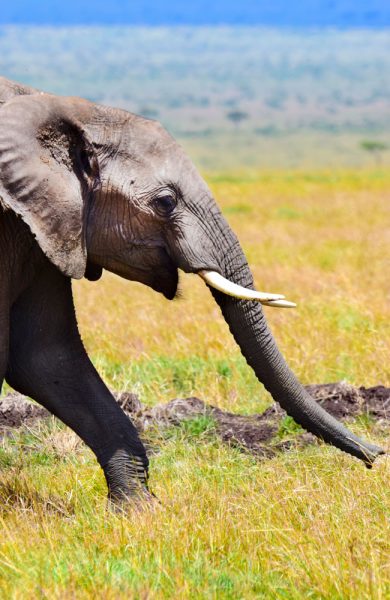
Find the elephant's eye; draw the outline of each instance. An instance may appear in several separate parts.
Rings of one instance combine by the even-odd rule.
[[[158,196],[154,199],[154,203],[157,211],[161,216],[167,216],[172,213],[172,212],[176,206],[177,202],[176,197],[172,194],[163,194]]]

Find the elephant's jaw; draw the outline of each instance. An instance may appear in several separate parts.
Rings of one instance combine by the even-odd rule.
[[[173,299],[177,296],[179,277],[177,267],[163,248],[159,247],[139,247],[126,254],[111,256],[96,255],[89,253],[89,261],[94,264],[95,268],[102,268],[130,281],[135,281],[143,284],[162,294],[169,300]]]
[[[179,278],[178,271],[175,267],[171,267],[167,265],[157,267],[153,269],[137,269],[132,267],[131,271],[128,271],[121,266],[123,265],[117,265],[109,268],[108,270],[125,279],[138,282],[146,285],[155,291],[160,293],[169,300],[173,300],[177,296]]]

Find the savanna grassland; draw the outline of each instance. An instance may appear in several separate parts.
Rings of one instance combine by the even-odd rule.
[[[292,450],[264,462],[219,442],[207,420],[153,435],[156,451],[151,458],[151,487],[163,504],[154,511],[117,515],[106,511],[104,478],[92,455],[71,432],[53,419],[3,438],[0,450],[1,477],[0,596],[4,598],[147,598],[382,599],[390,598],[390,479],[389,460],[384,456],[370,472],[353,458],[325,445]],[[209,175],[207,179],[246,252],[259,288],[282,293],[298,303],[298,310],[265,309],[276,338],[293,368],[304,384],[345,380],[356,385],[390,384],[390,304],[389,300],[390,176],[384,171],[365,171],[263,172]],[[147,288],[106,274],[100,283],[79,282],[73,285],[83,339],[97,368],[113,390],[135,390],[147,405],[192,395],[235,412],[250,413],[261,411],[272,401],[246,366],[205,286],[195,275],[181,277],[181,298],[170,303]],[[385,429],[362,417],[351,428],[388,446]]]
[[[240,168],[283,169],[360,168],[381,159],[370,154],[362,143],[368,140],[381,144],[383,159],[389,161],[390,109],[390,37],[387,29],[285,28],[250,26],[161,26],[157,27],[125,26],[86,27],[0,26],[0,73],[4,76],[55,94],[81,96],[100,103],[120,107],[145,116],[158,119],[184,146],[203,171],[228,171]]]

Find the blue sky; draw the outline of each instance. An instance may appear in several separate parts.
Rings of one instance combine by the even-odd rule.
[[[0,15],[0,24],[40,24],[63,25],[92,24],[143,24],[147,25],[170,24],[188,24],[192,25],[217,24],[259,24],[275,26],[303,26],[372,27],[377,28],[390,26],[390,0],[384,0],[186,0],[66,0],[62,3],[51,0],[3,0]]]

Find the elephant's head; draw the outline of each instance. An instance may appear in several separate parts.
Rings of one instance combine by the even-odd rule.
[[[180,146],[159,124],[123,111],[103,107],[78,99],[58,98],[44,93],[12,99],[0,109],[0,195],[3,205],[19,214],[28,225],[48,258],[67,276],[98,278],[100,269],[105,268],[126,278],[144,283],[171,299],[177,292],[178,270],[202,275],[206,280],[245,358],[270,393],[297,422],[320,438],[361,459],[368,467],[383,450],[361,440],[317,405],[295,378],[278,350],[258,300],[275,305],[284,305],[281,297],[254,292],[253,279],[239,242],[222,215],[206,184]]]

